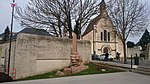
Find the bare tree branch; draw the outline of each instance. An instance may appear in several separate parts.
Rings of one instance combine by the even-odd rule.
[[[69,35],[70,39],[72,36],[72,32],[75,28],[79,28],[79,34],[81,34],[81,29],[85,28],[87,25],[91,17],[97,13],[98,12],[99,2],[98,0],[30,0],[30,1],[26,8],[24,9],[17,7],[16,10],[17,14],[15,15],[16,19],[20,21],[20,23],[23,27],[34,28],[43,28],[49,30],[49,32],[55,36],[59,36],[62,37],[62,34],[64,33],[64,29],[65,30],[69,31]]]
[[[124,61],[126,62],[126,42],[127,38],[131,35],[136,35],[140,33],[141,31],[145,30],[146,26],[147,27],[149,19],[148,16],[149,18],[149,12],[150,12],[148,8],[146,6],[148,5],[144,4],[141,4],[143,3],[139,0],[110,0],[108,4],[106,5],[108,6],[107,9],[110,16],[115,27],[117,35],[118,35],[121,40],[123,44],[124,52],[124,59],[125,57]]]

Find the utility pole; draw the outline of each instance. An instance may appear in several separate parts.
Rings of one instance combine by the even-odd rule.
[[[13,22],[14,16],[13,18],[14,14],[14,9],[16,5],[15,2],[15,0],[13,0],[13,3],[11,3],[12,11],[11,24],[10,39],[9,49],[8,62],[8,70],[7,74],[9,75],[10,69],[10,61],[11,51],[11,47],[12,43],[11,45],[12,39],[12,32],[13,26]]]

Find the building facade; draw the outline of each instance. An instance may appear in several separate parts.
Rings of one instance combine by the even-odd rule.
[[[115,29],[111,20],[111,19],[108,14],[106,9],[106,5],[104,0],[102,0],[102,2],[100,4],[100,13],[97,17],[92,20],[91,21],[83,34],[82,37],[83,40],[87,40],[91,41],[92,45],[91,46],[91,50],[92,52],[96,51],[96,54],[100,55],[101,54],[109,53],[113,55],[113,57],[116,57],[116,54],[117,52],[120,53],[120,57],[123,57],[123,45],[121,41],[117,35],[116,36]]]

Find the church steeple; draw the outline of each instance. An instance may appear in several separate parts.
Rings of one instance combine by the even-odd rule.
[[[106,6],[105,0],[102,0],[100,4],[100,15],[102,16],[106,16],[107,15]]]

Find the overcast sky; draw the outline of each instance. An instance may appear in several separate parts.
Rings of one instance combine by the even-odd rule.
[[[11,4],[13,0],[0,0],[0,33],[3,33],[7,25],[8,26],[9,26],[10,29],[11,17],[11,9],[10,2]],[[17,6],[25,7],[25,6],[28,2],[29,1],[31,0],[15,0],[15,1],[17,4]],[[17,32],[21,30],[22,29],[18,22],[14,19],[14,21],[13,32]],[[135,43],[140,39],[141,35],[138,36],[129,38],[129,40],[135,42]],[[148,3],[146,4],[150,5],[150,0],[142,0],[142,1]],[[150,31],[150,30],[148,27],[147,29]]]
[[[0,33],[4,32],[4,31],[7,26],[9,26],[10,29],[11,19],[11,12],[12,8],[10,4],[11,4],[13,0],[0,0]],[[14,18],[14,22],[13,31],[16,32],[20,31],[22,29],[16,20]],[[26,5],[29,0],[15,0],[15,1],[17,4],[17,6],[21,6],[21,7],[25,6],[25,3]]]

